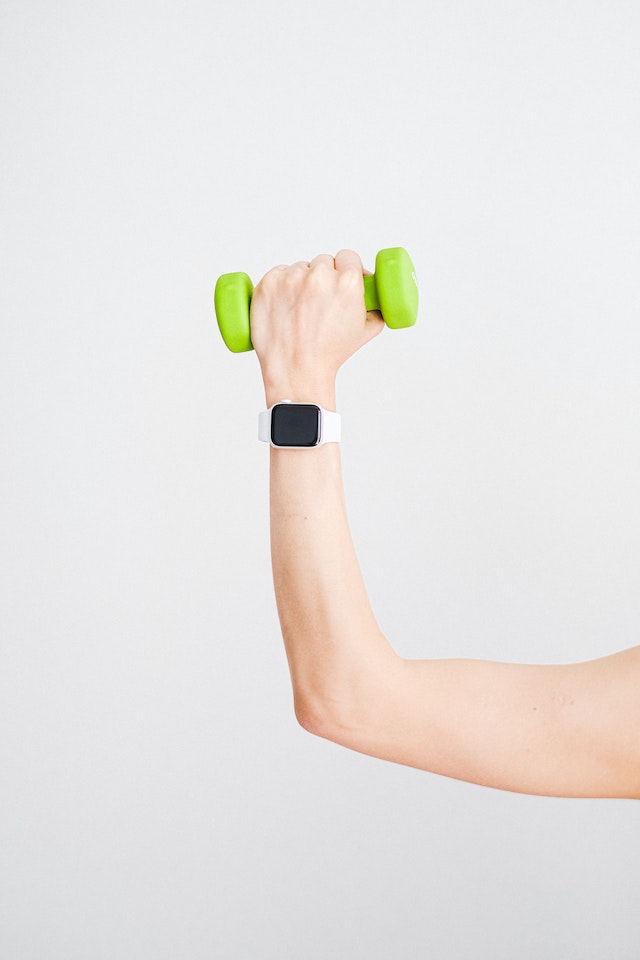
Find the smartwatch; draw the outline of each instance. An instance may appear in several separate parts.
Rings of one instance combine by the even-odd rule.
[[[272,447],[294,449],[307,449],[314,448],[328,442],[339,442],[341,434],[341,419],[338,413],[326,410],[314,403],[299,403],[285,400],[275,404],[267,410],[260,413],[258,434],[259,440],[269,442]]]

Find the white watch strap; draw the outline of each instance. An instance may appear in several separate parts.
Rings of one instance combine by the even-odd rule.
[[[271,407],[267,410],[260,412],[258,422],[258,440],[266,442],[270,442]]]
[[[321,432],[320,443],[333,442],[340,442],[341,438],[341,416],[337,412],[324,410],[326,409],[321,408]]]
[[[341,438],[341,416],[336,412],[326,410],[319,406],[321,412],[320,429],[320,440],[318,445],[329,442],[340,442]],[[267,410],[260,412],[258,420],[258,440],[271,443],[271,413],[273,406]],[[292,401],[284,400],[279,403],[288,403]]]

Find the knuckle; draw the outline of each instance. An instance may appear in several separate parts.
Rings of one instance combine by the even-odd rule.
[[[334,269],[333,264],[326,260],[319,260],[314,263],[312,267],[309,271],[310,275],[319,274],[326,275],[335,272]]]
[[[266,292],[270,292],[277,288],[278,285],[283,272],[282,267],[274,267],[265,274],[256,285],[254,289],[254,296],[258,289]]]
[[[273,267],[264,275],[263,280],[267,280],[271,281],[275,279],[283,273],[287,269],[287,265],[281,264]]]
[[[351,268],[341,272],[339,276],[339,281],[344,290],[350,292],[359,291],[362,286],[363,282],[361,273],[355,268],[351,269]]]
[[[291,268],[281,273],[281,281],[283,289],[289,293],[295,292],[299,289],[303,276],[300,270]]]
[[[307,278],[308,282],[314,289],[326,286],[330,278],[330,272],[326,265],[318,265],[308,272]]]

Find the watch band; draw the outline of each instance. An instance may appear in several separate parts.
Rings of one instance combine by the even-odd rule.
[[[320,438],[317,446],[330,442],[341,442],[341,416],[336,412],[326,410],[318,404],[312,404],[320,409]],[[259,413],[258,422],[258,437],[260,441],[271,443],[271,415],[274,405],[268,409]],[[283,400],[278,403],[292,403],[288,400]]]

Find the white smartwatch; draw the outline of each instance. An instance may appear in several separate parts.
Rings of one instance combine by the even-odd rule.
[[[338,413],[326,410],[315,403],[300,403],[284,400],[259,414],[258,434],[259,440],[270,443],[271,447],[293,449],[307,449],[314,448],[328,442],[339,442],[341,438],[341,418]]]

